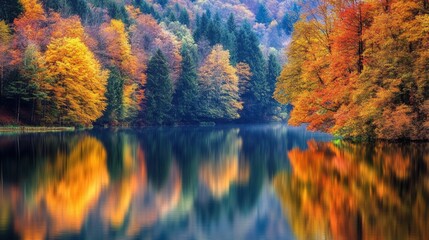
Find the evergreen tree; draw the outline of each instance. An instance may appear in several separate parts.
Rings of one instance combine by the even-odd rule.
[[[109,17],[110,15],[113,19],[117,19],[120,20],[126,24],[129,24],[129,17],[127,11],[124,6],[120,6],[120,5],[114,2],[110,2],[108,6]]]
[[[177,19],[175,15],[171,9],[168,9],[167,13],[165,14],[167,15],[165,15],[169,22],[173,22],[177,21]]]
[[[211,46],[218,44],[221,40],[221,32],[219,23],[215,22],[216,21],[211,21],[208,26],[206,37],[209,41]]]
[[[237,26],[236,28],[236,26],[235,19],[233,14],[230,14],[230,15],[227,21],[227,27],[228,31],[235,34]]]
[[[0,3],[0,20],[4,20],[8,23],[12,23],[14,19],[20,15],[22,11],[22,7],[18,0],[2,0]]]
[[[171,116],[170,111],[172,110],[173,84],[170,75],[167,61],[164,55],[161,50],[158,50],[148,63],[147,73],[146,96],[146,119],[148,123],[155,124],[164,124],[169,122]]]
[[[231,13],[226,23],[225,27],[220,30],[222,30],[221,39],[221,44],[223,45],[225,49],[229,50],[230,54],[230,60],[233,65],[236,65],[237,61],[237,42],[236,44],[237,38],[236,36],[237,32],[237,27],[235,21],[234,15],[232,14]]]
[[[40,54],[37,49],[35,45],[31,44],[25,49],[24,55],[23,64],[19,70],[11,74],[11,79],[9,83],[6,88],[6,95],[10,98],[16,99],[16,121],[19,122],[20,121],[20,117],[21,101],[32,101],[31,120],[34,121],[35,100],[42,100],[46,98],[47,94],[41,90],[42,81],[43,81],[42,77],[44,69],[41,65]]]
[[[234,32],[230,32],[227,28],[222,28],[221,31],[220,39],[220,43],[224,46],[225,49],[229,50],[230,54],[230,60],[233,65],[234,65],[237,63],[236,58],[237,60],[236,51],[236,36]]]
[[[167,5],[168,1],[169,0],[157,0],[158,3],[163,7],[165,7]]]
[[[266,25],[270,23],[271,21],[271,17],[270,19],[268,11],[265,5],[261,4],[258,9],[258,11],[256,17],[256,22],[266,24]]]
[[[145,14],[149,14],[153,16],[155,19],[159,20],[161,18],[159,13],[154,9],[154,7],[145,1],[143,0],[141,0],[141,3],[139,5],[140,11]]]
[[[268,85],[266,78],[265,60],[259,47],[259,42],[256,34],[252,31],[251,26],[247,23],[245,23],[237,34],[237,62],[242,62],[247,63],[250,67],[252,74],[251,80],[249,84],[249,92],[243,94],[244,107],[241,115],[244,120],[254,120],[258,121],[263,119],[264,114],[264,110],[267,105],[272,94],[269,91]]]
[[[11,79],[6,87],[5,92],[7,97],[15,100],[16,102],[16,122],[19,123],[20,119],[20,115],[21,101],[28,98],[29,94],[28,84],[29,85],[28,79],[24,78],[18,71],[13,71],[10,75]]]
[[[291,35],[293,31],[293,27],[294,25],[299,19],[301,9],[300,8],[297,3],[293,3],[291,10],[287,11],[284,15],[281,22],[281,28],[285,31],[286,35]]]
[[[83,21],[84,20],[86,19],[90,16],[91,12],[90,9],[88,6],[86,1],[84,0],[69,0],[69,4],[71,9],[71,13],[74,14],[79,15]]]
[[[180,23],[189,27],[190,23],[189,15],[186,9],[184,8],[183,8],[180,13],[179,17],[179,21]]]
[[[189,49],[183,47],[182,52],[182,57],[183,57],[181,69],[182,68],[180,77],[178,80],[175,93],[173,99],[174,104],[175,108],[175,113],[176,120],[182,122],[186,122],[195,121],[196,119],[198,100],[198,81],[195,60],[193,59]]]
[[[122,121],[123,109],[123,94],[124,82],[121,76],[120,70],[116,68],[112,68],[110,72],[107,84],[106,91],[107,106],[105,111],[101,120],[102,123],[108,123],[111,125],[116,125]]]
[[[211,21],[210,16],[208,13],[203,13],[202,16],[197,18],[197,24],[196,29],[194,34],[194,38],[197,42],[206,36],[209,25]]]
[[[275,90],[275,86],[277,79],[277,78],[280,74],[281,70],[281,67],[275,55],[274,54],[270,54],[268,59],[267,68],[266,79],[267,77],[268,90],[270,95],[269,98],[269,108],[265,109],[268,111],[265,113],[272,116],[275,115],[276,108],[279,107],[279,103],[273,98],[273,95]]]

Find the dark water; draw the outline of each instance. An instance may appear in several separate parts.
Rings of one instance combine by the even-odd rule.
[[[165,128],[129,130],[95,130],[73,133],[32,134],[0,137],[1,180],[0,199],[0,239],[380,239],[429,239],[429,147],[427,143],[394,144],[390,143],[354,144],[333,140],[327,135],[307,132],[301,128],[291,128],[281,125],[249,125],[243,126]]]

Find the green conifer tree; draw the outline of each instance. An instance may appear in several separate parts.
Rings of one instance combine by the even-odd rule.
[[[182,48],[182,55],[183,59],[181,68],[182,68],[181,74],[178,80],[175,93],[173,99],[175,110],[175,115],[176,121],[183,122],[191,122],[197,120],[196,118],[198,109],[197,110],[198,102],[198,83],[196,65],[191,53],[188,48]]]
[[[237,62],[242,62],[247,63],[250,67],[252,75],[249,85],[249,92],[243,94],[244,107],[241,114],[243,120],[252,121],[258,121],[263,120],[265,107],[268,105],[271,95],[266,78],[266,69],[265,64],[266,64],[259,46],[259,42],[257,37],[248,23],[245,23],[237,34]]]
[[[164,55],[161,50],[158,50],[148,63],[147,73],[146,96],[146,109],[145,116],[148,123],[153,124],[161,125],[169,122],[171,118],[172,103],[173,93],[173,84],[170,75],[167,61]]]

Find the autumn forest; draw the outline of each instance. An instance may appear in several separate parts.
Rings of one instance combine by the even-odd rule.
[[[429,133],[429,0],[244,0],[238,1],[188,0],[3,0],[0,6],[0,125],[86,126],[127,126],[286,121],[292,125],[306,124],[308,128],[350,138],[363,139],[391,139],[428,140]]]

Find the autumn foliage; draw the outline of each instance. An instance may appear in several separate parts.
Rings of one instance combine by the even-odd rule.
[[[429,19],[427,1],[414,1],[395,0],[391,1],[322,1],[316,6],[306,6],[301,20],[296,23],[291,43],[287,52],[288,61],[279,78],[275,94],[275,98],[282,103],[290,103],[294,106],[289,123],[296,124],[308,123],[310,129],[322,130],[348,137],[370,137],[388,139],[427,139],[429,135],[427,106],[428,102],[428,58],[427,49],[429,45],[428,23]]]
[[[54,108],[60,123],[81,123],[85,125],[89,125],[101,116],[105,106],[105,87],[108,73],[100,68],[101,66],[92,53],[78,38],[61,38],[52,41],[47,47],[46,56],[46,77],[50,80],[48,89],[46,89],[50,98],[54,103]]]

